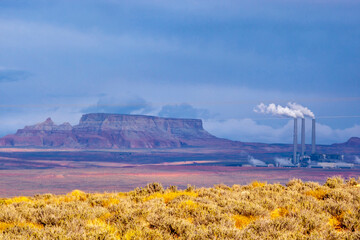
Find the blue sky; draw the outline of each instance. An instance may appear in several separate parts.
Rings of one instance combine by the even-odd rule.
[[[217,136],[244,141],[277,142],[291,142],[291,119],[276,119],[254,113],[253,108],[261,102],[283,104],[292,101],[308,107],[318,116],[318,142],[323,143],[343,142],[352,136],[360,136],[360,2],[351,0],[308,0],[240,1],[188,0],[180,1],[158,0],[134,1],[102,0],[63,0],[59,1],[31,0],[0,0],[0,135],[11,133],[23,126],[43,121],[50,115],[57,124],[67,121],[75,125],[82,114],[90,112],[106,112],[156,115],[160,116],[202,118],[206,129]]]

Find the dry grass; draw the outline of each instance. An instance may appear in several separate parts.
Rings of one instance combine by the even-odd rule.
[[[297,179],[290,180],[287,185],[273,184],[254,182],[248,185],[235,185],[231,187],[223,185],[216,185],[212,188],[197,188],[190,186],[184,190],[178,190],[174,185],[165,190],[159,183],[148,184],[145,188],[138,188],[133,191],[124,193],[97,193],[91,194],[76,190],[66,195],[56,195],[48,194],[31,197],[18,197],[6,199],[0,199],[0,239],[136,239],[360,239],[360,181],[353,179],[346,181],[338,177],[331,178],[323,185],[313,182],[303,182]]]

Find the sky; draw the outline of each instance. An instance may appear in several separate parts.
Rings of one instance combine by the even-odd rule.
[[[317,139],[319,143],[326,144],[345,141],[354,136],[360,137],[360,1],[350,0],[242,0],[190,0],[177,1],[165,0],[51,0],[0,0],[0,136],[13,133],[19,128],[41,122],[50,117],[57,123],[69,122],[76,125],[83,113],[98,112],[153,115],[164,117],[199,118],[203,120],[205,129],[216,136],[248,142],[288,143],[292,141],[293,120],[255,113],[254,108],[261,103],[273,103],[285,105],[289,102],[295,102],[307,107],[315,113],[317,120]],[[307,123],[307,140],[310,144],[310,119]]]

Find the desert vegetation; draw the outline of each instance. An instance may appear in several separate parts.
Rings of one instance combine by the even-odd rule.
[[[152,183],[129,192],[105,193],[86,193],[79,190],[75,190],[65,195],[57,195],[47,194],[28,197],[0,198],[0,239],[136,239],[360,239],[360,179],[351,179],[345,180],[339,177],[328,178],[325,184],[321,184],[314,182],[303,182],[298,179],[290,180],[286,185],[276,184],[268,184],[264,182],[253,182],[248,185],[238,185],[228,186],[220,184],[210,188],[198,188],[189,185],[186,189],[180,190],[175,185],[164,189],[160,183]]]

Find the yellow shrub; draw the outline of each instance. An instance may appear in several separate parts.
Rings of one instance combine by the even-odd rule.
[[[312,190],[305,192],[305,195],[311,196],[315,198],[320,200],[324,199],[324,198],[328,192],[322,189],[315,189],[317,190]]]
[[[68,193],[64,200],[66,201],[64,202],[70,202],[76,200],[85,201],[87,199],[86,194],[85,192],[78,190],[73,190],[72,192]]]
[[[28,202],[31,200],[27,197],[21,196],[20,197],[16,197],[9,199],[5,200],[5,203],[8,204],[23,202]]]
[[[335,217],[333,215],[330,219],[329,217],[329,222],[328,222],[330,226],[331,226],[337,230],[340,231],[341,229],[341,225],[340,221]]]
[[[272,219],[276,219],[277,218],[286,216],[288,214],[288,210],[284,208],[276,208],[276,209],[272,211],[270,215]]]
[[[106,213],[102,215],[99,217],[101,220],[105,220],[111,218],[113,215],[112,214],[108,212],[109,213]]]
[[[186,201],[181,202],[180,207],[181,208],[190,209],[188,210],[192,209],[196,209],[198,206],[199,205],[191,200],[188,200]]]
[[[39,224],[28,222],[24,223],[20,223],[16,226],[24,227],[22,228],[28,227],[34,229],[40,229],[44,228],[44,226]]]
[[[239,229],[241,229],[245,227],[252,222],[256,220],[256,217],[251,216],[235,215],[234,214],[233,218],[235,221],[235,227]]]
[[[103,227],[103,228],[107,227],[107,226],[106,222],[101,219],[97,218],[90,220],[87,222],[87,226],[90,227]]]
[[[25,228],[38,229],[42,229],[43,227],[42,225],[34,223],[28,222],[22,222],[12,223],[0,222],[0,231],[7,230],[5,229],[16,227]]]
[[[125,233],[124,238],[125,240],[129,240],[142,239],[142,235],[141,231],[135,230],[131,230],[133,229],[129,230]]]
[[[127,195],[127,194],[123,192],[119,192],[118,194],[117,192],[118,197],[126,197]]]
[[[12,223],[0,222],[0,231],[1,231],[5,230],[14,226],[14,224]]]
[[[113,226],[107,223],[103,220],[99,218],[96,218],[88,221],[86,226],[90,228],[98,228],[105,231],[112,233],[114,233],[116,232],[116,228]]]
[[[106,199],[102,201],[102,206],[105,207],[109,207],[109,206],[118,204],[120,201],[119,199],[113,198],[108,198],[110,199]]]
[[[353,213],[349,210],[345,212],[343,212],[339,215],[333,216],[330,218],[328,223],[334,228],[338,231],[340,231],[346,229],[346,225],[345,227],[342,223],[346,214],[350,215]]]
[[[85,192],[84,192],[80,190],[74,190],[70,193],[69,194],[69,195],[78,197],[79,195],[79,197],[85,195]]]
[[[263,187],[268,183],[265,182],[253,181],[251,184],[254,188],[259,187]]]
[[[191,192],[187,192],[183,191],[185,192],[175,192],[161,193],[157,192],[149,196],[144,199],[146,201],[157,198],[163,198],[165,203],[167,203],[180,196],[185,196],[197,197],[198,195],[197,193]]]

